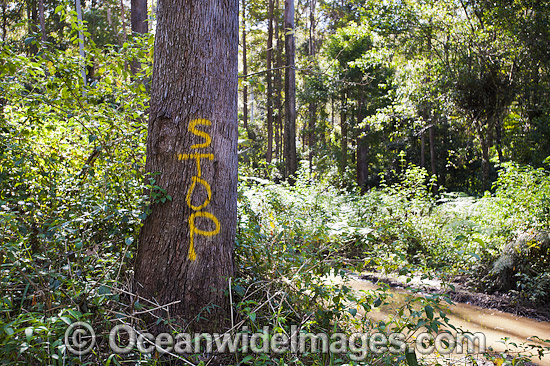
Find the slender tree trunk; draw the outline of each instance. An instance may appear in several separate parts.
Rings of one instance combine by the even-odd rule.
[[[85,57],[84,42],[84,36],[82,31],[79,31],[79,49],[81,61],[81,72],[83,81],[83,85],[86,86],[87,84],[86,67],[85,63],[86,55]],[[82,11],[81,6],[81,2],[80,0],[76,0],[76,10],[79,24],[82,25],[83,23]],[[83,89],[83,94],[85,95],[86,93]]]
[[[46,38],[45,18],[44,0],[39,0],[39,15],[41,31],[41,38],[42,42],[45,42]]]
[[[490,164],[489,151],[490,145],[489,140],[487,135],[481,135],[480,138],[482,154],[482,189],[487,191],[490,187],[489,176],[490,168]]]
[[[499,162],[504,162],[504,160],[502,148],[502,125],[500,120],[497,120],[496,124],[495,125],[496,145],[497,152],[498,154]]]
[[[435,130],[434,132],[435,127],[432,125],[429,129],[429,134],[430,154],[431,168],[431,172],[433,176],[437,176],[436,165],[435,141]],[[437,191],[437,186],[434,185],[434,195]]]
[[[3,36],[2,38],[4,42],[7,40],[7,1],[2,1],[2,32]]]
[[[124,43],[127,39],[127,33],[125,19],[125,14],[124,1],[122,0],[120,0],[121,15],[122,33],[122,40]]]
[[[296,94],[295,71],[295,55],[294,0],[285,0],[285,12],[284,16],[285,22],[285,52],[286,56],[285,83],[285,158],[286,167],[285,176],[292,184],[294,181],[293,177],[297,170],[296,135],[296,109],[295,102]]]
[[[279,24],[279,0],[276,0],[275,8],[277,12],[274,25],[274,32],[276,39],[275,67],[277,68],[274,73],[275,78],[274,82],[275,86],[275,110],[277,111],[275,119],[275,129],[276,155],[277,159],[280,159],[282,155],[282,142],[283,130],[282,132],[283,124],[283,105],[281,95],[283,86],[282,79],[282,74],[280,68],[283,64],[282,59],[281,34]]]
[[[246,31],[246,0],[242,0],[242,8],[241,12],[242,18],[241,20],[242,24],[242,51],[243,73],[244,77],[243,81],[244,83],[243,92],[243,125],[248,134],[248,85],[247,87],[248,80],[246,76],[248,74],[247,59],[247,54]]]
[[[308,128],[309,162],[309,166],[310,174],[312,174],[313,166],[313,160],[315,152],[315,134],[316,128],[317,108],[316,101],[309,102],[309,124]],[[315,56],[316,51],[315,48],[315,8],[316,0],[309,0],[310,15],[309,40],[309,54],[312,65],[316,63]]]
[[[314,103],[309,103],[309,119],[308,134],[309,156],[309,166],[310,174],[312,173],[313,165],[313,160],[315,153],[315,132],[316,128],[317,108]]]
[[[342,102],[340,114],[341,138],[341,173],[344,173],[347,166],[348,142],[348,124],[346,118],[346,97],[345,92],[342,92]]]
[[[190,329],[206,331],[221,331],[227,323],[229,304],[224,292],[228,290],[228,280],[233,274],[233,248],[236,230],[237,210],[237,149],[238,127],[237,117],[238,39],[238,0],[215,0],[204,2],[189,0],[174,0],[159,2],[154,54],[153,77],[147,143],[146,172],[161,172],[154,184],[162,187],[173,199],[164,203],[155,203],[141,230],[135,269],[135,290],[141,296],[153,299],[160,304],[176,303],[169,307],[169,316],[179,322],[192,322],[200,314],[200,324],[192,324]],[[168,315],[162,309],[157,312],[165,319]]]
[[[267,144],[266,159],[267,163],[271,163],[272,159],[273,141],[273,89],[272,70],[273,32],[274,5],[273,0],[268,0],[268,35],[266,55],[266,62],[268,71],[266,76],[267,80],[267,98],[266,102],[267,106]]]
[[[334,129],[335,125],[335,115],[334,110],[335,112],[334,98],[335,97],[331,96],[331,129]]]
[[[420,165],[421,167],[425,167],[425,131],[426,130],[422,129],[420,135]]]
[[[27,15],[29,23],[28,24],[28,30],[31,35],[38,33],[38,13],[36,0],[27,0]],[[29,47],[30,55],[34,55],[38,52],[38,48],[35,42],[32,42]]]
[[[142,34],[146,34],[148,32],[147,9],[147,0],[131,0],[131,27],[132,33]],[[140,62],[136,59],[134,59],[131,64],[131,68],[132,74],[136,74],[141,68]]]
[[[147,0],[131,0],[131,26],[132,32],[138,33],[140,34],[144,34],[148,33],[147,4]]]
[[[357,170],[357,182],[362,192],[365,192],[367,187],[369,169],[368,168],[368,155],[369,151],[368,140],[367,136],[369,131],[368,125],[360,129],[360,135],[357,140],[357,158],[356,162]],[[357,106],[357,124],[361,124],[363,121],[363,111],[364,97],[362,93],[358,101]]]

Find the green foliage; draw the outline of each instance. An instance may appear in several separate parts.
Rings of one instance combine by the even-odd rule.
[[[548,26],[549,5],[530,2],[447,2],[435,1],[322,1],[319,6],[315,31],[310,35],[307,23],[297,17],[298,126],[306,137],[312,131],[316,144],[297,144],[303,157],[314,153],[311,170],[304,160],[294,187],[280,182],[281,155],[267,165],[265,159],[265,26],[248,27],[249,73],[258,73],[243,82],[254,95],[255,118],[247,131],[239,130],[239,221],[235,257],[238,273],[231,286],[235,323],[255,332],[267,325],[276,331],[289,333],[294,323],[311,332],[379,332],[453,329],[441,305],[450,301],[443,295],[423,295],[411,286],[409,294],[401,296],[384,284],[359,293],[346,283],[350,272],[372,271],[424,279],[434,276],[445,280],[461,279],[477,290],[496,290],[497,269],[512,263],[510,297],[518,304],[547,304],[550,299],[549,249],[543,240],[528,240],[516,245],[520,238],[544,236],[550,229],[550,180],[547,166],[550,136]],[[105,1],[84,8],[84,26],[77,26],[72,2],[45,0],[47,37],[43,43],[34,20],[25,18],[25,8],[37,2],[3,2],[2,14],[4,32],[0,50],[0,348],[3,364],[172,364],[172,358],[135,352],[123,357],[105,352],[106,333],[113,321],[156,306],[129,296],[138,231],[152,204],[172,199],[143,169],[153,36],[123,36],[120,15],[110,10],[119,2]],[[311,353],[297,357],[290,353],[228,356],[227,364],[354,364],[351,350],[343,355]],[[68,324],[89,321],[100,334],[100,351],[84,359],[69,356],[62,340]],[[448,192],[443,187],[479,195],[481,184],[479,145],[484,138],[489,143],[494,187],[481,197]],[[364,139],[368,144],[369,191],[361,193],[356,183],[357,145]],[[412,352],[392,356],[368,353],[364,365],[420,364]],[[267,16],[263,2],[246,2],[248,23],[261,24]],[[395,314],[380,322],[365,316],[392,303]],[[280,32],[274,39],[274,58],[282,58],[281,8],[275,10]],[[434,135],[434,155],[420,151],[430,128]],[[85,60],[78,55],[78,29],[87,36]],[[306,52],[311,35],[317,52],[315,60]],[[312,2],[299,3],[297,13],[303,16]],[[203,355],[190,355],[194,363],[205,364]],[[524,164],[497,162],[501,147],[504,159]],[[130,67],[139,62],[142,69],[133,75]],[[86,87],[81,78],[82,66],[87,71]],[[315,131],[308,130],[310,117],[315,120]],[[436,172],[415,165],[422,161]],[[345,143],[342,126],[348,129]],[[308,106],[316,106],[311,117]]]
[[[239,224],[236,250],[239,272],[237,288],[238,299],[237,307],[242,315],[248,315],[247,325],[252,329],[261,329],[265,324],[290,334],[290,324],[302,324],[302,328],[314,333],[324,332],[330,334],[337,332],[381,332],[385,334],[418,330],[435,332],[449,324],[443,313],[433,310],[441,308],[440,302],[448,301],[446,297],[410,295],[396,300],[386,284],[358,292],[347,285],[344,279],[338,280],[339,276],[347,277],[346,272],[376,267],[379,271],[395,271],[395,261],[403,266],[402,273],[408,273],[407,255],[402,256],[401,248],[394,243],[400,240],[410,244],[412,231],[394,225],[402,220],[383,209],[378,211],[381,196],[387,199],[386,193],[373,191],[364,196],[337,189],[326,183],[310,184],[307,177],[299,178],[295,185],[276,184],[255,177],[242,177],[239,189]],[[330,359],[331,364],[358,364],[348,358],[352,351],[345,355],[333,355],[311,354],[300,355],[300,361],[306,364],[324,364]],[[370,365],[392,365],[405,363],[405,354],[394,355],[369,353],[364,362]],[[389,302],[397,305],[394,315],[384,321],[377,321],[357,314],[369,313]],[[289,352],[272,359],[275,363],[292,361],[293,355]],[[415,184],[414,173],[410,173],[403,185]],[[393,227],[393,234],[385,233]],[[391,251],[386,258],[385,251]]]
[[[62,339],[68,323],[80,320],[101,322],[111,317],[107,309],[120,299],[120,295],[108,290],[128,281],[138,230],[151,202],[170,199],[143,172],[146,128],[144,121],[147,96],[143,81],[150,69],[146,67],[142,73],[131,77],[126,65],[137,57],[145,67],[152,38],[143,38],[130,45],[126,44],[120,49],[98,49],[90,45],[87,49],[87,63],[97,71],[88,86],[83,88],[80,76],[81,59],[73,48],[63,51],[44,47],[33,57],[25,57],[6,46],[1,48],[0,82],[3,98],[0,114],[0,253],[2,278],[0,288],[2,294],[0,348],[5,365],[26,362],[33,364],[63,364],[68,356]]]

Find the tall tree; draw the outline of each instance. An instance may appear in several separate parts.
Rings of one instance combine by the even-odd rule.
[[[295,38],[294,15],[294,0],[285,0],[284,24],[285,38],[285,53],[286,57],[285,74],[285,124],[284,133],[285,141],[284,146],[285,156],[285,178],[293,177],[297,170],[296,137],[296,92],[295,69]]]
[[[209,322],[192,325],[194,329],[219,329],[226,324],[228,304],[224,291],[228,289],[228,280],[233,274],[233,249],[236,230],[237,210],[237,156],[238,0],[215,0],[200,2],[189,0],[159,1],[154,57],[153,76],[147,143],[146,170],[150,172],[161,172],[154,184],[164,188],[172,200],[153,204],[141,230],[135,268],[136,293],[164,304],[177,302],[170,307],[170,317],[189,322],[196,318],[198,314]]]
[[[39,12],[39,16],[41,32],[41,40],[44,41],[46,40],[46,32],[45,21],[45,17],[44,0],[39,0],[39,8],[38,6]]]
[[[36,0],[27,0],[27,8],[28,28],[29,34],[34,35],[38,32],[38,13],[37,4]],[[38,50],[37,44],[35,42],[31,42],[30,47],[29,45],[29,50],[32,55],[37,54]]]
[[[312,173],[313,161],[314,154],[315,148],[315,134],[317,114],[317,100],[311,100],[308,107],[309,116],[308,135],[309,159],[309,165],[310,173]],[[315,27],[316,23],[315,16],[315,9],[317,0],[309,0],[309,7],[310,13],[309,20],[309,52],[310,62],[312,65],[316,65],[315,32]]]
[[[246,25],[246,0],[242,0],[241,11],[242,35],[242,52],[243,74],[244,79],[243,94],[243,124],[244,128],[248,131],[248,80],[246,76],[248,72],[247,58]]]
[[[280,160],[283,148],[282,149],[283,141],[282,135],[283,133],[283,106],[281,94],[282,94],[283,85],[281,68],[283,65],[283,55],[281,43],[281,27],[279,26],[280,14],[279,10],[280,6],[279,0],[275,0],[275,10],[276,12],[274,22],[274,34],[276,38],[275,55],[274,85],[275,95],[274,101],[276,114],[275,115],[275,145],[276,143],[275,154],[276,158]]]
[[[147,11],[147,0],[131,0],[131,16],[130,14],[131,21],[131,29],[133,33],[141,34],[145,34],[148,32]],[[132,73],[136,74],[139,69],[141,69],[141,65],[136,58],[131,65]]]
[[[267,73],[266,77],[267,79],[267,98],[266,102],[267,106],[267,142],[266,161],[270,164],[272,160],[273,144],[273,75],[272,69],[273,61],[272,63],[273,45],[273,32],[274,10],[274,0],[268,0],[268,34],[266,55]]]
[[[86,86],[87,82],[86,68],[85,63],[84,37],[83,31],[80,28],[78,32],[79,44],[79,51],[81,59],[81,73],[83,81],[83,85]],[[78,20],[79,26],[83,27],[83,22],[81,4],[81,0],[75,0],[76,9]],[[85,91],[82,92],[85,93]]]
[[[127,37],[127,32],[126,28],[125,15],[124,0],[120,0],[121,17],[122,31],[122,40],[123,42],[126,41]]]

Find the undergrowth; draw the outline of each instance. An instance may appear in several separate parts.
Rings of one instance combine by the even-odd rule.
[[[46,47],[32,58],[22,56],[3,46],[0,85],[4,98],[0,121],[0,295],[0,354],[4,365],[152,364],[286,364],[329,365],[348,364],[390,365],[415,363],[411,354],[358,352],[348,345],[340,352],[294,354],[289,350],[274,354],[188,355],[184,358],[153,352],[147,355],[134,350],[125,355],[115,355],[108,350],[108,331],[115,324],[125,323],[145,327],[135,316],[159,305],[131,294],[132,262],[136,252],[138,231],[151,203],[169,200],[162,188],[155,185],[155,176],[143,173],[147,92],[142,82],[149,76],[152,39],[146,37],[107,52],[88,49],[88,65],[94,65],[100,76],[84,89],[79,78],[81,64],[75,51],[61,51]],[[443,306],[451,301],[445,296],[411,293],[385,321],[367,316],[394,299],[386,284],[363,292],[353,290],[346,281],[350,273],[368,271],[448,278],[464,275],[478,282],[507,244],[524,231],[548,231],[550,186],[548,172],[509,164],[503,167],[493,195],[476,198],[455,194],[432,195],[434,182],[425,170],[406,163],[403,155],[400,182],[361,194],[357,188],[339,189],[323,179],[312,179],[303,169],[294,186],[260,179],[262,172],[241,173],[239,188],[239,221],[235,250],[237,274],[228,288],[234,314],[232,332],[257,332],[267,326],[275,333],[292,334],[293,327],[314,333],[405,332],[412,341],[414,331],[439,332],[450,327]],[[66,327],[78,321],[90,322],[99,338],[92,354],[79,357],[70,354],[63,340]],[[515,291],[519,299],[528,292],[535,302],[548,301],[548,269],[536,275],[518,273]],[[138,57],[143,73],[131,77],[126,66]],[[532,257],[533,265],[544,259]]]

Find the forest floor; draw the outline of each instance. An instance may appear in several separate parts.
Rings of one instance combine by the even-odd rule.
[[[498,310],[519,316],[526,317],[540,321],[550,322],[550,308],[547,306],[534,306],[532,307],[518,304],[506,294],[497,293],[493,294],[487,294],[473,291],[464,284],[465,279],[458,277],[450,283],[444,285],[440,280],[430,280],[422,279],[421,276],[414,276],[411,281],[407,283],[406,277],[392,274],[385,275],[380,273],[372,272],[367,272],[356,275],[358,279],[369,281],[375,284],[381,282],[388,284],[392,288],[396,288],[400,289],[413,288],[428,294],[447,294],[453,302],[464,303],[486,309]]]

